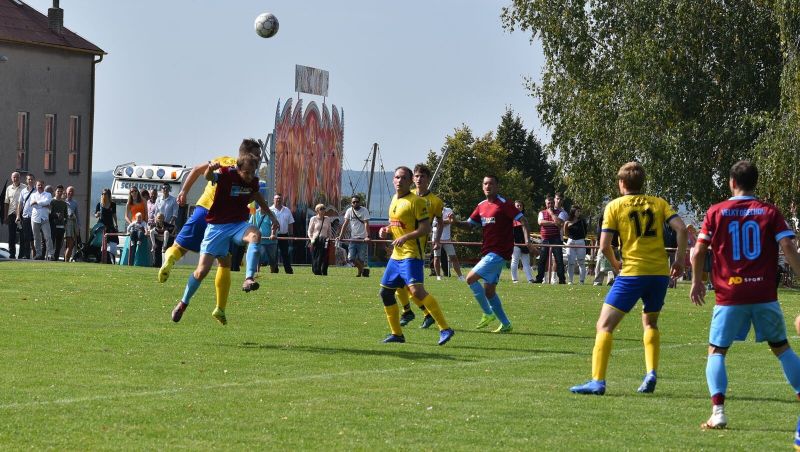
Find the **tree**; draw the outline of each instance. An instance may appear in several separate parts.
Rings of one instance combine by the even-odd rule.
[[[541,83],[528,82],[543,122],[552,132],[548,152],[558,158],[557,178],[567,186],[567,194],[584,205],[596,205],[603,196],[615,193],[615,174],[620,165],[633,159],[642,162],[648,172],[648,191],[678,202],[702,208],[727,196],[727,177],[730,166],[740,158],[753,157],[755,145],[779,112],[783,58],[773,1],[727,2],[708,0],[601,0],[590,2],[571,0],[514,0],[502,13],[503,26],[508,30],[522,29],[541,41],[546,60]],[[773,0],[796,12],[796,0]],[[797,39],[796,27],[788,29],[786,37]]]
[[[497,130],[496,140],[508,153],[507,166],[508,170],[517,170],[519,177],[530,180],[525,185],[532,184],[532,192],[522,196],[515,196],[514,199],[525,199],[525,205],[532,209],[543,205],[546,194],[555,192],[553,182],[555,174],[555,165],[547,160],[547,156],[535,135],[524,128],[521,118],[508,108],[503,116]],[[507,182],[502,185],[507,188],[517,182],[511,184]]]

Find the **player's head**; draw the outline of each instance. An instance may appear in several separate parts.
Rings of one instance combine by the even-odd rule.
[[[746,192],[752,192],[755,190],[758,180],[758,170],[755,163],[745,160],[740,160],[732,166],[729,173],[730,179],[738,188]],[[731,184],[731,190],[735,187]]]
[[[499,186],[499,180],[497,176],[492,174],[484,176],[482,183],[482,188],[484,193],[487,198],[493,198],[497,195]]]
[[[394,187],[397,192],[403,194],[407,193],[409,190],[411,185],[413,173],[410,168],[404,166],[400,166],[395,169],[393,180]]]
[[[245,182],[251,181],[255,175],[259,162],[259,158],[252,154],[245,153],[240,155],[237,161],[237,169],[240,175]]]
[[[619,183],[629,192],[640,192],[644,186],[645,178],[645,171],[640,162],[629,162],[623,165],[619,170],[617,176]]]
[[[244,154],[250,154],[255,156],[260,159],[261,155],[261,146],[256,139],[248,138],[244,139],[240,145],[239,152],[240,157]]]
[[[432,176],[431,170],[424,164],[419,164],[415,165],[413,172],[413,179],[414,183],[418,189],[423,190],[427,190]]]

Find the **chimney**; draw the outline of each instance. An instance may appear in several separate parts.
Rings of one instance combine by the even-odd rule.
[[[60,35],[63,31],[63,9],[59,8],[59,0],[53,0],[53,8],[48,8],[48,16],[49,28],[54,32]]]

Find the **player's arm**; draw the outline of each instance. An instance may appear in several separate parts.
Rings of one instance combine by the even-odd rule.
[[[671,277],[675,279],[681,277],[684,272],[684,265],[688,239],[687,227],[681,218],[677,214],[668,221],[669,226],[676,232],[677,240],[677,249],[671,271]]]
[[[601,233],[599,246],[602,253],[606,257],[617,274],[621,271],[621,262],[617,259],[612,246],[612,242],[614,234],[614,231],[603,230]]]
[[[691,259],[692,275],[692,283],[690,291],[690,298],[693,303],[699,306],[703,305],[705,301],[704,298],[706,294],[706,287],[702,280],[702,276],[704,272],[704,266],[706,257],[709,247],[708,243],[698,240],[695,246],[695,252]]]
[[[419,221],[417,228],[413,231],[403,235],[395,239],[392,243],[393,245],[398,247],[403,245],[406,241],[415,239],[422,236],[426,236],[430,233],[431,227],[430,223],[430,219],[425,219]]]
[[[202,173],[203,175],[210,163],[209,162],[194,166],[185,180],[177,197],[177,201],[179,205],[186,205],[186,197],[188,193],[191,189],[193,185]]]
[[[204,172],[204,177],[206,181],[212,182],[216,182],[215,171],[221,167],[220,162],[213,162],[209,161],[206,165]]]
[[[782,238],[779,242],[781,249],[784,254],[786,262],[790,265],[792,269],[795,274],[800,274],[800,254],[797,250],[794,243],[794,236],[788,236]]]

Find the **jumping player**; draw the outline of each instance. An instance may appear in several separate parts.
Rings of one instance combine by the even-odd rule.
[[[443,201],[429,190],[429,186],[432,175],[430,170],[425,164],[417,164],[414,168],[413,181],[416,188],[410,191],[426,201],[429,215],[432,223],[435,218],[442,225],[442,214],[444,206]],[[407,287],[397,289],[396,295],[403,308],[400,322],[403,327],[416,318],[411,308],[409,298],[409,291]],[[424,317],[420,328],[426,329],[433,325],[434,320],[423,304],[415,300],[415,304],[417,304],[424,313]],[[443,228],[439,227],[433,237],[432,247],[435,254],[440,248],[440,239]],[[425,249],[428,235],[424,235],[420,240],[423,252]]]
[[[391,332],[383,341],[384,343],[405,342],[400,321],[400,311],[395,298],[395,291],[407,286],[415,303],[424,305],[441,330],[438,345],[444,345],[456,334],[448,325],[436,299],[426,291],[423,284],[424,272],[424,245],[422,240],[431,230],[426,201],[411,192],[412,172],[408,167],[400,166],[395,171],[393,181],[396,192],[389,207],[389,226],[380,229],[380,238],[386,238],[388,234],[392,235],[394,248],[382,278],[380,294]]]
[[[706,254],[711,247],[713,267],[712,275],[716,301],[710,327],[706,377],[712,403],[712,416],[700,426],[704,429],[726,428],[728,421],[724,408],[727,386],[725,356],[733,341],[746,339],[752,324],[757,342],[766,341],[783,368],[784,375],[796,393],[800,394],[800,359],[788,344],[784,316],[777,299],[776,279],[779,246],[795,273],[800,273],[800,257],[793,243],[795,234],[776,207],[753,196],[759,175],[756,165],[748,161],[738,161],[730,170],[729,187],[733,197],[712,206],[707,211],[692,258],[693,275],[690,300],[697,305],[703,305],[706,289],[702,277]]]
[[[482,237],[481,260],[468,273],[466,281],[483,312],[482,317],[475,329],[485,328],[497,318],[502,324],[493,332],[500,333],[510,333],[513,327],[505,313],[499,296],[496,292],[496,287],[499,282],[502,269],[512,256],[514,244],[513,231],[514,221],[520,221],[524,235],[530,243],[528,221],[513,203],[498,195],[499,181],[495,175],[488,175],[483,178],[482,187],[486,199],[478,204],[467,221],[452,224],[464,227],[482,227]],[[484,279],[484,286],[480,284],[479,279]]]
[[[641,393],[651,393],[655,390],[660,350],[660,335],[657,323],[671,277],[676,278],[683,274],[687,240],[686,226],[682,220],[664,199],[642,193],[645,180],[645,169],[637,162],[629,162],[622,166],[617,174],[619,190],[622,196],[615,199],[606,206],[600,240],[600,249],[619,275],[607,295],[596,324],[596,337],[592,357],[592,379],[585,384],[570,387],[572,393],[603,395],[606,389],[606,372],[612,346],[612,332],[641,297],[644,306],[642,316],[646,371],[643,382],[637,390]],[[678,243],[675,262],[670,269],[664,244],[662,225],[666,222],[676,232]],[[621,244],[622,263],[616,258],[611,243],[615,233],[619,234]]]
[[[200,248],[200,259],[194,272],[189,276],[183,296],[172,312],[172,319],[175,323],[180,320],[192,297],[209,271],[216,257],[219,266],[230,271],[231,258],[229,251],[232,242],[241,245],[247,241],[247,262],[245,286],[246,291],[259,289],[259,284],[253,279],[258,263],[258,247],[261,236],[258,228],[247,222],[249,215],[248,203],[254,199],[264,213],[270,209],[259,191],[258,178],[254,175],[259,161],[254,155],[245,153],[237,161],[237,167],[221,167],[220,163],[209,163],[204,173],[205,179],[217,185],[211,207],[206,218],[208,224]],[[211,316],[225,326],[227,322],[224,311],[227,301],[230,284],[226,286],[217,281],[217,304]]]
[[[201,196],[197,202],[193,214],[182,227],[173,244],[165,253],[165,259],[158,273],[158,281],[162,283],[166,282],[173,266],[179,260],[189,251],[199,252],[207,224],[206,217],[214,199],[216,189],[216,185],[208,182]],[[177,198],[178,204],[185,206],[187,194],[199,176],[204,174],[210,164],[219,164],[222,168],[236,165],[237,159],[227,156],[220,156],[208,162],[195,166],[187,177]],[[244,139],[241,144],[239,150],[239,156],[247,154],[253,155],[259,159],[261,155],[261,147],[258,142],[252,139]],[[218,266],[214,283],[223,288],[227,294],[225,287],[230,287],[230,267]],[[273,223],[277,222],[270,210],[269,215]],[[249,287],[249,283],[245,282],[243,290]]]

